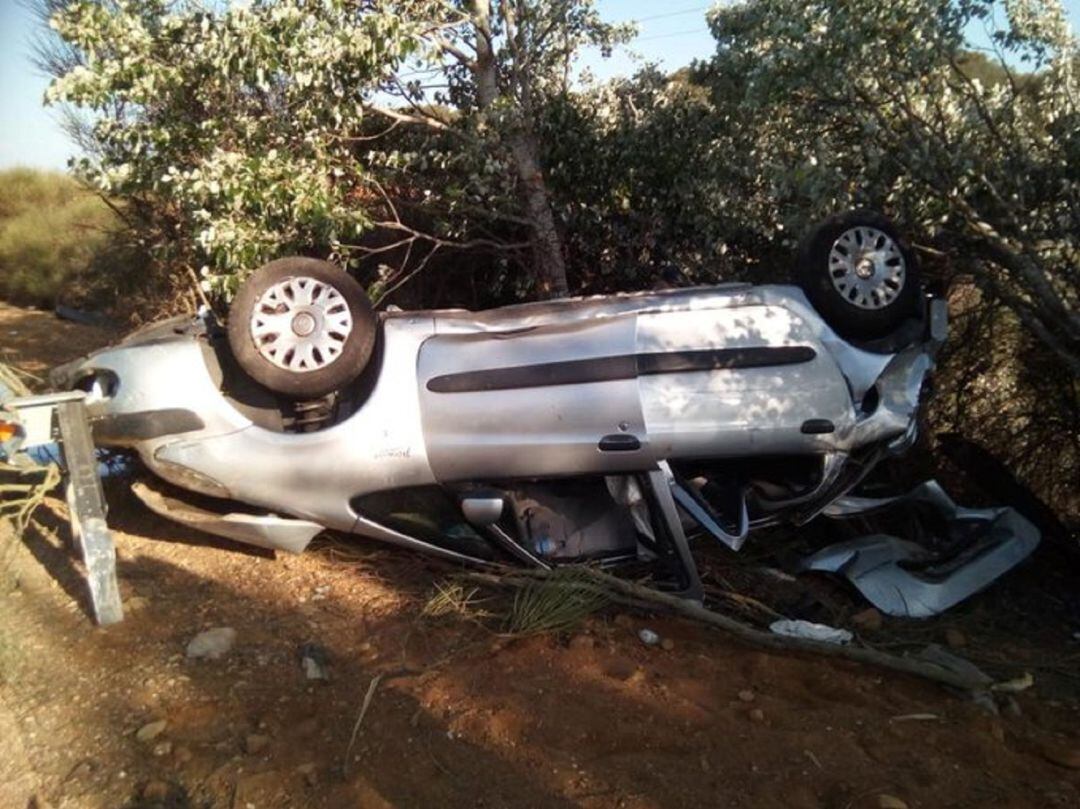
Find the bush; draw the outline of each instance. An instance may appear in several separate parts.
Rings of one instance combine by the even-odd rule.
[[[92,274],[97,258],[114,237],[120,222],[105,203],[64,174],[18,168],[0,172],[0,296],[11,302],[52,307],[59,301],[84,302],[86,288],[92,284]]]

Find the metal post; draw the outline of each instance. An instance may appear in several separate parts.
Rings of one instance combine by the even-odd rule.
[[[116,556],[113,541],[105,519],[105,506],[98,471],[98,465],[83,400],[59,402],[56,407],[61,437],[61,447],[67,471],[66,488],[73,536],[85,562],[92,606],[96,622],[100,625],[110,625],[123,619],[123,613],[116,573]]]

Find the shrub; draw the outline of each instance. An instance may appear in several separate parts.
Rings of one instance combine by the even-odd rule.
[[[95,274],[102,271],[101,258],[115,239],[120,225],[119,219],[102,200],[64,174],[18,168],[0,172],[0,296],[11,302],[50,307],[62,301],[81,305],[94,298]]]

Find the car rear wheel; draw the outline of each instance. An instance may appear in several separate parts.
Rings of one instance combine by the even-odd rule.
[[[866,211],[854,211],[827,220],[815,228],[802,244],[797,266],[798,280],[812,303],[834,330],[844,337],[870,339],[886,336],[916,314],[919,297],[918,269],[915,255],[893,224],[883,215]]]
[[[230,308],[228,322],[228,336],[231,349],[241,368],[258,382],[276,393],[299,399],[318,398],[347,385],[361,373],[370,358],[375,342],[377,318],[362,287],[346,273],[328,262],[310,258],[292,257],[271,262],[258,269],[244,282]]]

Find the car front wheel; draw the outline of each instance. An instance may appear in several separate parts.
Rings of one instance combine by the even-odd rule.
[[[230,307],[228,322],[228,337],[231,349],[238,363],[253,379],[274,392],[298,399],[318,398],[347,385],[361,373],[370,358],[375,343],[377,319],[364,290],[351,276],[328,262],[310,258],[292,257],[271,262],[258,269],[244,282]]]

